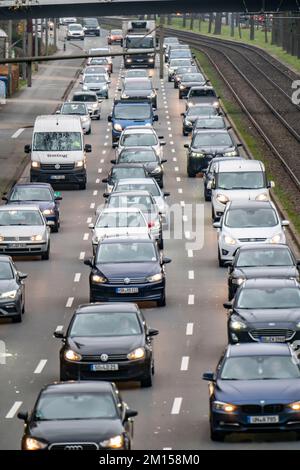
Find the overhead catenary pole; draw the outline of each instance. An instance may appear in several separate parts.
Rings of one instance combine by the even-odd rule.
[[[35,19],[35,40],[34,55],[37,56],[39,55],[38,44],[38,34],[39,36],[38,29],[38,19]],[[35,62],[35,70],[38,71],[38,62]]]
[[[32,19],[28,19],[27,22],[27,44],[28,56],[31,56],[33,52],[33,44],[32,23]],[[27,86],[30,87],[32,86],[32,64],[31,62],[27,62]]]
[[[162,15],[160,15],[160,22],[159,26],[160,36],[160,79],[163,79],[164,77],[164,51],[163,47],[164,39],[164,16]]]
[[[12,20],[9,20],[8,23],[8,56],[9,58],[12,57]],[[12,94],[12,64],[10,63],[8,63],[8,88],[7,93],[10,98]]]

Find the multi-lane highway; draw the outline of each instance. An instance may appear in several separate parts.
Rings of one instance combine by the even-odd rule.
[[[131,407],[139,411],[135,424],[135,435],[133,445],[134,449],[279,449],[295,449],[299,447],[294,435],[271,435],[229,437],[225,443],[213,443],[209,437],[207,384],[201,380],[202,372],[214,368],[227,342],[226,329],[226,312],[223,307],[226,296],[226,269],[218,268],[216,234],[211,223],[211,206],[203,200],[202,179],[188,179],[186,172],[186,152],[183,146],[190,138],[182,136],[182,119],[180,114],[184,109],[184,100],[178,100],[178,92],[167,79],[159,80],[157,68],[153,73],[153,80],[158,89],[158,110],[159,120],[155,125],[159,135],[163,135],[167,143],[163,154],[169,161],[165,165],[165,189],[171,193],[168,203],[177,204],[182,208],[183,237],[166,239],[164,253],[173,260],[167,268],[167,306],[163,308],[148,306],[143,310],[149,325],[159,330],[160,334],[155,340],[155,374],[153,387],[145,390],[134,384],[120,384],[122,396]],[[57,327],[67,325],[75,306],[89,301],[88,270],[82,259],[92,254],[89,223],[94,220],[95,208],[102,203],[105,186],[100,180],[108,173],[115,152],[111,146],[111,128],[107,121],[122,76],[121,59],[117,57],[114,61],[114,71],[110,88],[110,98],[102,102],[101,121],[93,121],[91,135],[85,138],[86,143],[92,144],[94,150],[88,156],[88,183],[86,191],[62,190],[61,231],[51,235],[51,256],[49,261],[31,260],[16,260],[18,269],[29,274],[26,283],[26,312],[22,323],[16,324],[0,321],[0,339],[5,342],[5,357],[1,356],[0,375],[1,390],[0,399],[0,449],[19,449],[23,423],[16,418],[18,410],[30,410],[42,385],[59,379],[59,366],[58,353],[61,343],[51,335]],[[60,97],[52,93],[61,77],[68,76],[64,63],[53,63],[52,79],[48,77],[41,83],[38,94],[29,104],[18,102],[9,104],[6,113],[13,110],[16,120],[22,115],[20,122],[32,122],[35,115],[53,112]],[[21,153],[24,144],[30,142],[31,130],[27,129],[14,138],[1,117],[1,157],[8,150]],[[195,227],[195,221],[201,220],[202,207],[205,215],[201,225],[204,236],[203,245],[195,249],[187,244]],[[103,33],[101,38],[86,38],[84,45],[85,49],[106,44],[106,39]],[[67,64],[74,67],[73,74],[80,63]],[[79,88],[78,80],[73,89]],[[24,178],[29,174],[25,169]]]

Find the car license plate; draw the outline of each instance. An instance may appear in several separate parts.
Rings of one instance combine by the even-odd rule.
[[[56,180],[63,180],[65,179],[65,175],[53,175],[52,174],[51,179]]]
[[[14,243],[12,244],[10,244],[9,247],[12,248],[26,248],[27,245],[26,244]]]
[[[116,291],[118,294],[134,294],[139,292],[139,289],[137,288],[132,288],[134,287],[130,288],[129,287],[127,288],[117,288]]]
[[[279,416],[277,415],[273,415],[275,416],[248,416],[248,422],[251,424],[268,424],[279,423]]]
[[[94,371],[115,371],[119,370],[119,368],[118,364],[92,364],[91,366],[91,370]]]
[[[285,336],[264,336],[260,338],[262,342],[269,343],[278,343],[285,342],[286,340]]]

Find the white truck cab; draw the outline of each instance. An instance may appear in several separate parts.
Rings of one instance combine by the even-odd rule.
[[[32,145],[25,145],[25,153],[31,153],[31,165],[30,178],[31,182],[46,182],[52,184],[58,183],[79,185],[79,189],[86,189],[86,153],[90,153],[92,149],[90,144],[84,145],[84,136],[80,116],[60,115],[46,115],[44,116],[38,116],[35,121],[32,139]]]

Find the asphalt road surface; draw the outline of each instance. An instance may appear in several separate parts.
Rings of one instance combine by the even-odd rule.
[[[189,139],[182,137],[180,113],[184,110],[184,101],[178,100],[178,92],[166,79],[160,82],[157,69],[153,73],[153,81],[159,89],[159,120],[155,126],[159,135],[164,135],[167,143],[163,154],[169,160],[165,165],[165,189],[171,192],[169,204],[178,204],[187,209],[189,204],[193,204],[193,214],[183,213],[184,238],[165,240],[165,255],[172,258],[172,264],[167,266],[167,305],[164,309],[148,306],[144,311],[148,324],[161,332],[155,340],[155,375],[152,389],[140,389],[138,384],[120,384],[121,393],[131,408],[140,411],[135,423],[134,449],[298,449],[299,445],[293,434],[228,437],[225,443],[212,443],[209,437],[207,384],[201,380],[202,372],[214,368],[226,343],[226,314],[222,305],[226,298],[226,269],[218,268],[216,234],[212,227],[210,203],[204,203],[201,178],[188,179],[186,175],[186,161],[184,145]],[[92,133],[85,141],[93,145],[93,152],[88,155],[88,185],[86,191],[62,190],[61,232],[51,235],[51,257],[49,261],[31,260],[17,260],[18,269],[30,275],[26,281],[26,313],[21,324],[0,323],[1,340],[6,344],[5,364],[0,365],[0,449],[19,449],[23,425],[15,416],[19,409],[30,410],[42,385],[59,379],[58,353],[61,342],[51,336],[58,325],[67,325],[75,306],[89,301],[88,281],[89,269],[83,265],[82,258],[91,255],[91,236],[87,225],[94,219],[94,208],[103,202],[102,194],[105,188],[100,179],[107,175],[114,152],[111,147],[111,130],[107,120],[120,79],[121,58],[116,58],[110,91],[110,100],[103,100],[101,121],[93,121]],[[203,207],[205,215],[203,222],[204,243],[202,248],[194,249],[186,245],[194,229],[190,223],[196,219],[196,202],[198,219]],[[24,134],[12,140],[9,135],[0,150],[1,155],[7,145],[19,149],[24,143]],[[37,102],[28,107],[24,102],[21,112],[25,114],[41,113],[43,106]],[[85,40],[85,49],[105,43],[105,38],[89,38]],[[55,99],[44,89],[43,99]],[[63,68],[60,76],[66,76]],[[25,135],[30,138],[29,129]]]

